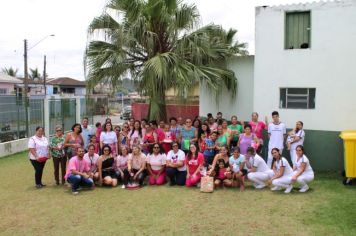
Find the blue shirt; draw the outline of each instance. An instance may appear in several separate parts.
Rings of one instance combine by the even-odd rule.
[[[240,154],[238,158],[236,160],[232,155],[229,159],[229,163],[232,167],[233,165],[233,172],[237,173],[238,172],[240,171],[240,166],[244,161],[245,163],[245,156],[241,154]]]
[[[209,157],[211,157],[215,155],[215,149],[206,149],[209,147],[211,147],[215,145],[215,141],[214,141],[210,139],[206,139],[205,141],[206,147],[205,151],[204,149],[203,155]]]

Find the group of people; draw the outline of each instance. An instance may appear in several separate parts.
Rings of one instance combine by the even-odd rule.
[[[237,116],[232,116],[229,122],[218,112],[215,118],[210,112],[204,120],[197,117],[193,120],[189,118],[185,119],[173,117],[169,119],[169,123],[162,121],[130,120],[122,125],[113,125],[109,117],[103,124],[97,122],[93,128],[88,123],[88,118],[84,118],[81,123],[74,124],[70,132],[64,135],[61,126],[55,127],[55,135],[49,140],[45,137],[43,127],[37,127],[36,134],[29,139],[29,158],[35,170],[35,181],[37,189],[45,186],[42,182],[42,175],[45,164],[49,158],[53,158],[54,170],[54,177],[57,185],[69,183],[73,194],[77,194],[82,185],[93,189],[95,185],[116,187],[120,182],[122,188],[139,187],[144,185],[146,178],[149,185],[162,185],[169,181],[171,185],[177,185],[190,187],[199,186],[202,176],[210,176],[214,178],[214,188],[224,187],[239,187],[243,192],[246,180],[250,180],[255,188],[260,189],[270,185],[273,191],[284,189],[286,194],[292,191],[294,183],[300,186],[300,192],[306,192],[309,188],[308,183],[314,179],[314,174],[309,161],[304,152],[303,144],[305,136],[302,122],[298,121],[295,128],[287,134],[285,124],[280,122],[278,112],[273,111],[271,123],[260,121],[256,112],[252,113],[250,122],[238,121]],[[261,156],[261,150],[266,141],[263,136],[264,130],[268,130],[268,151],[267,164]],[[292,165],[281,155],[285,145],[290,151]]]

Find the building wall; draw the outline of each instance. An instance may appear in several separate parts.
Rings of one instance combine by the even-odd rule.
[[[228,65],[230,69],[234,71],[236,76],[238,80],[238,91],[236,96],[232,97],[230,92],[225,88],[223,90],[219,95],[217,101],[215,96],[212,96],[212,93],[201,83],[200,90],[200,113],[199,111],[200,116],[205,116],[209,113],[211,113],[215,116],[218,111],[222,112],[224,117],[228,119],[233,115],[237,115],[240,120],[246,120],[250,119],[251,114],[253,111],[253,105],[254,67],[254,56],[245,56],[241,57],[236,57],[230,60]]]
[[[305,147],[314,169],[319,170],[343,170],[343,150],[342,141],[339,136],[341,130],[356,129],[356,98],[355,94],[356,88],[356,11],[356,1],[339,1],[333,2],[290,5],[274,7],[256,7],[256,47],[254,76],[254,109],[261,114],[270,116],[271,111],[275,110],[279,111],[281,119],[291,129],[297,120],[303,120],[306,132]],[[296,49],[288,50],[284,49],[285,15],[287,11],[304,11],[309,9],[311,13],[311,47],[307,49]],[[279,109],[279,89],[283,87],[316,88],[315,109]]]
[[[84,87],[76,87],[75,90],[75,95],[78,96],[82,95],[86,95],[86,88]]]
[[[2,89],[6,89],[6,94],[1,94],[3,95],[7,95],[14,94],[15,90],[14,89],[14,84],[2,83],[0,83],[0,88]]]
[[[256,45],[255,66],[254,109],[264,115],[270,116],[271,111],[278,110],[283,121],[291,128],[297,120],[303,120],[306,129],[315,130],[339,131],[347,129],[356,129],[356,99],[355,95],[356,86],[356,1],[333,2],[291,5],[276,7],[256,7]],[[284,49],[284,23],[286,11],[297,11],[301,10],[311,10],[311,49],[298,49],[288,50]],[[308,110],[300,109],[279,109],[279,91],[280,87],[297,87],[316,88],[315,109]]]

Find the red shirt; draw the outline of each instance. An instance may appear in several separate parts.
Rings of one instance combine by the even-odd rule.
[[[188,168],[189,174],[194,174],[194,172],[198,169],[199,165],[203,165],[204,161],[204,157],[202,153],[199,152],[197,158],[192,159],[188,160],[187,156],[185,162],[185,163]]]

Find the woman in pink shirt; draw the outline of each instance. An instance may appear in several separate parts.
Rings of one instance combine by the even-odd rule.
[[[260,153],[262,149],[263,141],[263,130],[266,130],[267,128],[266,123],[262,121],[259,121],[258,118],[259,116],[257,112],[253,112],[251,116],[251,120],[249,123],[249,124],[251,127],[251,132],[256,135],[256,136],[259,140],[259,144],[260,144],[257,150],[256,149],[256,153]]]
[[[200,169],[203,167],[204,163],[204,157],[202,153],[198,152],[198,151],[197,147],[193,144],[191,144],[188,153],[186,157],[185,163],[187,167],[186,187],[190,187],[195,186],[199,183],[201,178]]]
[[[150,185],[161,185],[165,183],[166,173],[165,169],[166,167],[166,156],[163,150],[158,143],[155,143],[151,152],[147,157],[147,168],[149,173],[149,177],[148,180]]]
[[[121,146],[120,155],[119,154],[116,158],[115,165],[116,163],[116,171],[118,178],[119,181],[123,181],[123,185],[122,188],[125,188],[126,184],[127,186],[128,179],[126,178],[124,173],[127,171],[128,166],[128,162],[130,155],[129,151],[127,146]]]

